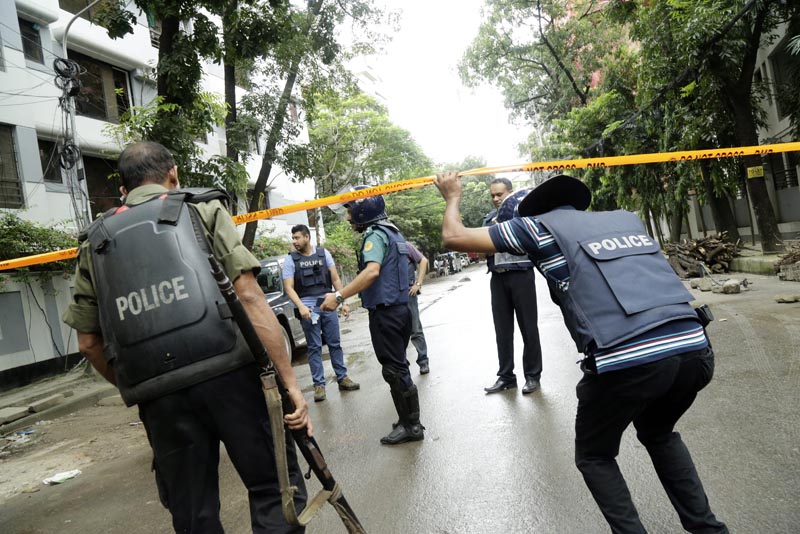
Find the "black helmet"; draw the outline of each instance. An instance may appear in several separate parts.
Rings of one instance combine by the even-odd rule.
[[[504,199],[497,212],[496,222],[499,223],[507,221],[519,216],[518,207],[523,198],[524,198],[530,193],[531,189],[527,188],[513,192]]]
[[[372,197],[364,198],[351,201],[344,203],[344,206],[350,210],[351,222],[355,224],[365,225],[389,218],[385,212],[385,202],[382,195],[378,195]],[[353,188],[354,191],[362,190],[370,187],[366,185],[358,185]]]

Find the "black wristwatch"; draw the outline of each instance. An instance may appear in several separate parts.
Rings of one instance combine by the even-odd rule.
[[[339,305],[343,304],[345,300],[344,298],[338,290],[335,292],[335,296],[337,304]]]

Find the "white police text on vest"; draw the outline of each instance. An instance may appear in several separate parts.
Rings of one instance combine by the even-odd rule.
[[[300,260],[298,265],[302,268],[309,268],[321,264],[321,262],[317,259],[313,259],[315,260]]]
[[[602,250],[611,251],[619,249],[623,249],[643,247],[647,247],[653,245],[651,238],[643,233],[636,235],[630,235],[604,239],[598,241],[586,243],[588,247],[595,256],[599,256]]]
[[[179,276],[171,279],[162,281],[129,293],[127,296],[121,296],[116,298],[116,303],[119,314],[120,321],[125,320],[125,313],[136,316],[141,313],[155,309],[163,305],[168,305],[176,301],[185,299],[189,297],[184,285],[184,276]]]

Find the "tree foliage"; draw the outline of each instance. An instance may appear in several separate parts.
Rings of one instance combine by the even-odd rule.
[[[291,242],[285,238],[273,236],[262,236],[255,240],[252,248],[252,252],[256,258],[260,260],[272,257],[285,255],[293,249]]]
[[[764,122],[758,104],[773,87],[753,85],[757,50],[774,42],[782,23],[787,23],[790,48],[800,22],[800,6],[797,2],[718,0],[652,2],[648,0],[577,1],[568,3],[552,1],[488,0],[486,20],[461,63],[462,78],[471,83],[490,81],[502,89],[511,113],[547,135],[546,147],[530,151],[543,158],[577,157],[752,145],[758,144],[757,130]],[[702,201],[712,204],[717,229],[735,227],[727,199],[736,190],[748,186],[765,251],[775,245],[777,228],[763,179],[743,180],[744,167],[762,165],[759,156],[739,161],[711,161],[701,164],[665,164],[580,171],[593,190],[595,210],[622,207],[641,210],[645,217],[667,217],[677,236],[687,209],[687,193],[695,190]],[[780,91],[783,109],[788,110],[794,127],[800,114],[800,101],[795,90]]]
[[[76,247],[77,239],[73,233],[37,224],[23,219],[13,213],[7,212],[0,214],[0,261],[13,259]],[[74,270],[74,260],[62,261],[35,265],[19,270],[24,272],[61,271],[70,272]]]
[[[295,85],[311,89],[310,94],[319,94],[323,87],[341,87],[349,77],[342,62],[353,53],[374,52],[386,38],[377,29],[385,27],[387,22],[391,24],[395,16],[378,8],[372,0],[308,0],[304,9],[293,9],[290,14],[296,31],[286,35],[272,50],[269,56],[255,66],[254,72],[261,85],[262,91],[252,93],[241,105],[265,127],[259,133],[267,139],[259,173],[256,181],[250,206],[251,211],[258,209],[258,200],[266,191],[274,166],[278,164],[288,173],[295,174],[295,166],[300,160],[291,156],[292,152],[286,149],[295,142],[300,131],[299,122],[294,120],[292,109],[296,110],[301,103],[307,110],[314,106],[313,102],[303,103],[295,90]],[[247,223],[243,240],[245,246],[249,246],[255,236],[257,223]],[[351,44],[346,48],[341,42],[346,21],[351,32]]]
[[[357,252],[360,246],[361,236],[350,228],[350,224],[343,220],[335,220],[325,225],[326,236],[324,247],[331,253],[338,270],[341,275],[353,276],[357,273],[358,267]]]
[[[431,163],[408,132],[396,125],[389,119],[387,109],[371,97],[351,87],[344,93],[328,91],[320,95],[313,95],[314,105],[308,114],[309,130],[309,144],[293,147],[289,156],[294,160],[293,166],[299,179],[314,179],[317,198],[332,195],[349,185],[368,184],[373,185],[399,179],[415,177],[431,172]]]

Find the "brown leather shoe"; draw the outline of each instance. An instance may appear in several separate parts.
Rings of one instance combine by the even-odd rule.
[[[314,388],[314,402],[320,402],[326,400],[326,393],[325,386],[320,385],[316,385]]]
[[[342,380],[338,382],[340,392],[341,391],[352,391],[360,389],[360,384],[353,381],[346,375]]]

